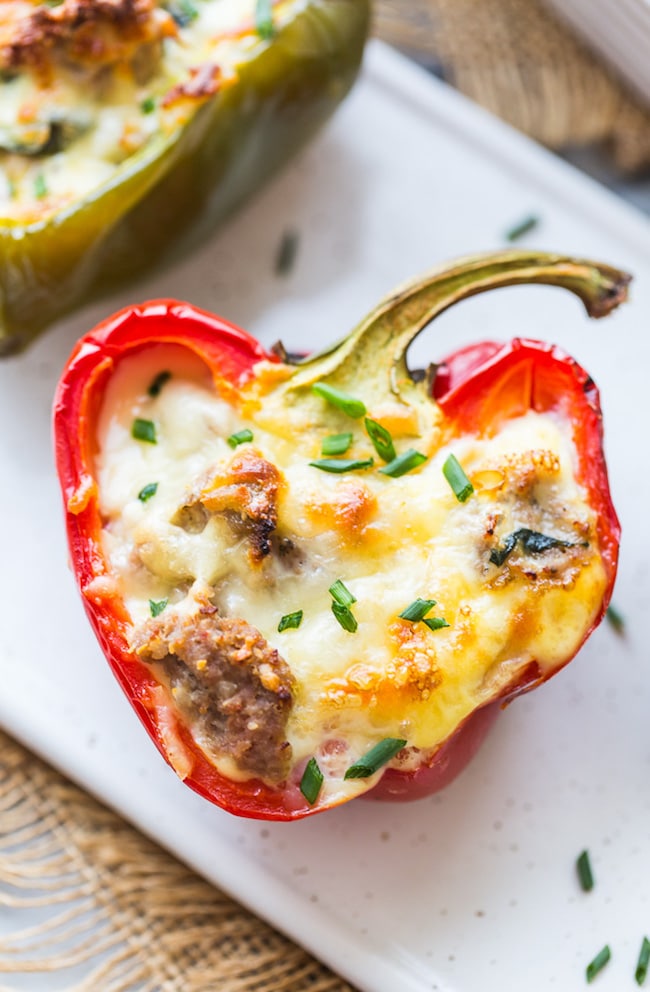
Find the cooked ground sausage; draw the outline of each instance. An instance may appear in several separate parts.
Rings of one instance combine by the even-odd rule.
[[[161,664],[178,708],[196,738],[209,743],[210,749],[217,755],[231,758],[242,772],[277,783],[285,778],[291,762],[291,747],[286,738],[286,723],[293,703],[291,674],[285,662],[256,629],[240,619],[230,619],[214,614],[182,618],[172,613],[166,616],[147,621],[137,632],[134,645],[140,657],[147,662]]]

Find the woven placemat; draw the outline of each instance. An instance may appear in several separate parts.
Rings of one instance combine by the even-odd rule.
[[[558,151],[575,146],[604,146],[614,165],[625,174],[650,170],[650,108],[644,107],[605,65],[597,58],[538,0],[377,0],[375,26],[378,35],[433,66],[461,92],[530,136]]]
[[[0,732],[0,913],[12,921],[12,935],[0,939],[0,992],[14,992],[13,976],[34,976],[27,987],[43,992],[53,989],[69,992],[352,992],[352,988],[301,949],[199,877],[5,735]],[[40,922],[27,928],[23,920],[36,917]]]

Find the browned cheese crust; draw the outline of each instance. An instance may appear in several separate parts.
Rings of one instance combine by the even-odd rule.
[[[45,74],[55,60],[61,60],[69,64],[99,67],[132,60],[143,46],[150,46],[176,30],[173,21],[153,0],[69,0],[52,7],[29,0],[0,0],[0,69],[9,70],[29,67]]]
[[[181,716],[195,737],[210,742],[210,750],[220,757],[231,758],[242,773],[276,783],[282,782],[288,773],[292,751],[286,736],[286,726],[293,701],[293,681],[287,664],[254,627],[239,619],[223,618],[206,606],[201,616],[182,618],[173,614],[148,621],[137,631],[133,644],[142,661],[161,666],[163,679],[168,683]]]
[[[249,540],[249,557],[252,564],[259,564],[272,550],[271,538],[277,526],[278,514],[278,499],[284,485],[283,477],[276,467],[252,448],[235,457],[226,471],[208,473],[207,481],[188,497],[186,502],[179,510],[172,522],[190,531],[199,532],[205,527],[210,514],[223,514],[235,529]]]

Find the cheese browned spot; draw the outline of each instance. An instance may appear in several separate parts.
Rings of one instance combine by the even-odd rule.
[[[208,750],[233,761],[241,772],[276,783],[285,779],[290,766],[291,746],[286,737],[286,723],[292,704],[292,679],[287,665],[254,628],[242,620],[222,618],[215,613],[184,618],[172,613],[144,624],[137,630],[133,645],[142,660],[160,666],[163,679],[169,684],[174,701],[197,736],[204,741]]]

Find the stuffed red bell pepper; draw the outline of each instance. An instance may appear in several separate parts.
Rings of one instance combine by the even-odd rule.
[[[56,448],[73,566],[91,624],[120,684],[163,756],[188,785],[225,809],[244,816],[283,820],[300,818],[359,796],[413,798],[443,786],[465,765],[504,701],[541,683],[570,660],[602,617],[609,600],[617,566],[619,527],[608,489],[597,390],[587,373],[559,348],[525,339],[466,347],[419,376],[408,371],[405,349],[425,325],[455,301],[494,287],[535,282],[563,286],[581,297],[592,317],[608,314],[625,296],[629,276],[604,265],[551,255],[510,251],[460,260],[406,286],[381,303],[341,344],[324,354],[293,363],[280,347],[271,355],[244,331],[182,302],[158,301],[128,308],[99,325],[78,344],[65,369],[55,401]]]

